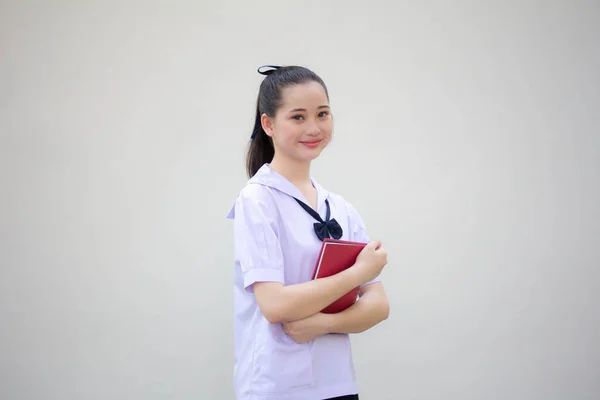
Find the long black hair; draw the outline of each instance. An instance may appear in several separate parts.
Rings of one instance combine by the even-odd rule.
[[[329,100],[328,90],[322,79],[315,73],[307,68],[299,66],[285,66],[283,67],[276,67],[266,72],[259,72],[268,76],[261,82],[256,105],[256,117],[246,158],[246,169],[249,177],[254,176],[259,169],[266,163],[270,163],[274,156],[275,150],[273,146],[272,138],[267,135],[262,126],[261,119],[261,115],[265,114],[271,118],[275,117],[278,110],[281,105],[283,88],[312,81],[321,84]]]

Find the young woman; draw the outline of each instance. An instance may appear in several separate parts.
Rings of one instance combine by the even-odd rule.
[[[235,254],[234,287],[234,332],[235,356],[234,379],[237,400],[293,400],[358,399],[358,389],[353,363],[349,334],[363,332],[387,318],[389,311],[388,301],[379,276],[387,260],[387,253],[379,241],[370,241],[362,220],[355,208],[341,196],[322,188],[310,173],[311,161],[318,157],[330,141],[333,125],[328,90],[321,78],[307,68],[296,66],[267,66],[267,70],[258,69],[265,77],[259,90],[255,123],[247,156],[247,171],[250,179],[239,194],[228,216],[234,220]],[[352,267],[334,276],[316,280],[311,279],[317,256],[324,237],[330,237],[368,243]],[[351,307],[337,314],[325,314],[320,311],[353,288],[361,286],[359,300]]]

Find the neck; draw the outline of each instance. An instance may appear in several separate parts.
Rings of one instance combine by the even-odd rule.
[[[292,183],[296,185],[302,185],[310,182],[310,161],[305,162],[301,162],[288,159],[283,159],[276,154],[270,164],[270,168],[284,177]]]

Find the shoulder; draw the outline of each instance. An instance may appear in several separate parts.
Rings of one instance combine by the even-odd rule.
[[[328,198],[330,202],[333,206],[339,210],[343,210],[343,212],[352,224],[364,225],[362,218],[356,207],[355,207],[353,203],[343,196],[339,194],[334,192],[328,191]]]
[[[258,183],[250,182],[243,187],[238,194],[237,201],[248,202],[256,204],[261,203],[272,202],[273,198],[272,189],[265,185]]]
[[[341,224],[342,220],[347,228],[347,238],[350,240],[362,242],[369,242],[370,238],[366,226],[362,217],[353,203],[342,196],[334,193],[330,193],[329,198],[332,205],[332,210],[335,206],[336,213],[335,217]]]
[[[232,205],[227,217],[231,219],[235,218],[236,212],[240,212],[244,210],[269,214],[276,206],[273,191],[270,187],[257,183],[249,182],[240,190]]]

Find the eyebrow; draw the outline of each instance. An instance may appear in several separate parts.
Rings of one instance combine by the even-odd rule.
[[[290,113],[297,112],[306,112],[306,109],[301,108],[297,108],[289,111]],[[319,109],[330,109],[330,106],[326,105],[322,105],[317,108]]]

